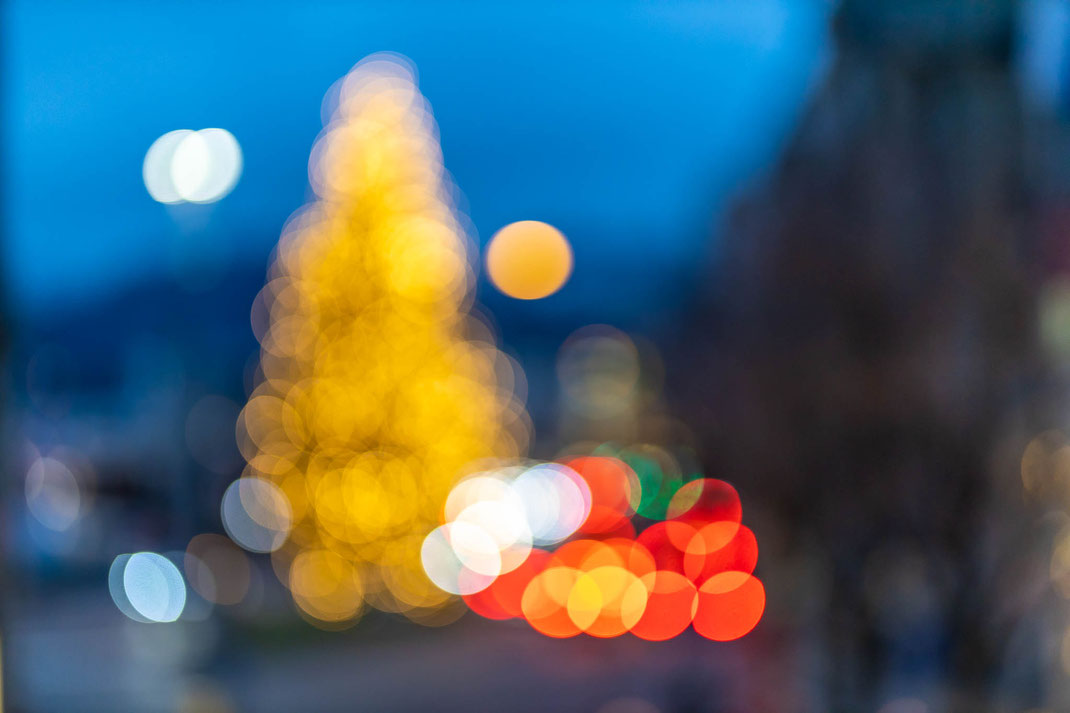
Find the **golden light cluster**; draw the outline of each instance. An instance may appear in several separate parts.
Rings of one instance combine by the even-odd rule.
[[[365,604],[430,623],[459,611],[455,597],[430,582],[421,565],[421,543],[438,524],[444,502],[467,465],[485,458],[514,458],[526,451],[530,428],[522,405],[515,395],[516,366],[495,347],[489,330],[469,312],[473,279],[466,236],[451,199],[452,186],[443,168],[434,120],[408,63],[394,55],[374,55],[359,63],[329,94],[331,118],[311,153],[310,180],[318,199],[298,212],[285,227],[267,283],[253,306],[253,325],[261,347],[258,383],[238,418],[238,442],[247,465],[230,505],[246,537],[271,551],[275,569],[303,613],[319,622],[344,623],[358,618]]]

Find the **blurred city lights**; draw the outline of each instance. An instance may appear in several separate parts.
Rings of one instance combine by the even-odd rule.
[[[130,618],[143,623],[160,623],[177,621],[185,607],[187,594],[185,583],[177,567],[164,556],[150,552],[119,555],[113,562],[109,574],[109,590],[114,602],[121,612]]]
[[[529,560],[533,543],[547,544],[566,539],[588,518],[592,502],[589,486],[573,469],[559,464],[537,464],[530,467],[507,466],[490,473],[479,473],[462,480],[451,490],[444,507],[445,523],[434,530],[425,538],[421,552],[423,568],[437,587],[454,594],[471,595],[483,590],[500,576],[515,570]]]
[[[235,542],[254,551],[276,550],[271,562],[303,614],[332,626],[358,617],[364,603],[429,625],[454,619],[462,610],[449,596],[474,592],[525,558],[534,535],[512,518],[524,508],[520,503],[460,504],[447,527],[440,519],[452,486],[471,464],[485,458],[516,458],[526,450],[531,426],[513,387],[524,382],[514,363],[495,348],[489,328],[468,313],[473,283],[467,237],[450,197],[454,191],[444,171],[433,117],[416,84],[412,64],[394,54],[368,56],[330,90],[325,106],[330,119],[312,151],[308,176],[318,199],[295,214],[284,229],[268,282],[254,303],[251,322],[261,347],[257,382],[237,421],[238,447],[249,466],[241,480],[273,484],[265,518],[249,511],[247,498],[224,497],[224,525]],[[293,528],[274,522],[285,500]]]
[[[1066,421],[1070,351],[1070,220],[1070,3],[1061,0],[740,1],[576,6],[577,11],[351,4],[217,8],[196,14],[161,3],[140,20],[127,8],[12,8],[9,79],[14,134],[3,166],[13,185],[2,353],[15,375],[5,402],[12,490],[1,543],[10,592],[4,592],[0,710],[177,710],[181,711],[555,709],[618,713],[693,711],[1070,711],[1070,428]],[[328,88],[314,142],[298,103],[352,48],[385,41],[420,52],[457,168],[472,181],[484,253],[443,160],[439,129],[412,62],[389,52],[366,57]],[[231,118],[243,141],[221,128],[165,130],[206,112]],[[277,210],[297,179],[309,189],[285,224]],[[249,200],[213,207],[256,173]],[[291,172],[295,142],[310,150],[306,177]],[[489,285],[501,314],[482,314],[475,295]],[[308,627],[336,630],[364,621],[358,636],[326,638]],[[472,612],[457,631],[426,633]],[[108,564],[109,610],[99,580]],[[1045,102],[1022,103],[1042,84]]]
[[[734,487],[717,479],[671,480],[665,510],[670,519],[652,523],[637,538],[630,520],[642,498],[642,482],[625,461],[609,456],[571,457],[564,462],[503,467],[471,476],[455,485],[442,512],[446,521],[425,538],[421,557],[425,571],[438,588],[461,596],[472,611],[491,620],[523,617],[537,632],[558,639],[584,633],[602,639],[630,632],[639,638],[658,642],[677,636],[691,625],[703,637],[726,642],[746,635],[759,623],[765,608],[765,589],[753,574],[759,551],[753,532],[741,523],[742,507]],[[529,533],[538,545],[566,542],[553,551],[530,546]]]
[[[544,298],[558,291],[568,279],[572,271],[573,259],[571,247],[563,234],[552,226],[540,221],[525,220],[512,223],[502,228],[493,236],[486,249],[486,263],[488,274],[493,284],[504,294],[518,299],[529,300]]]
[[[157,201],[163,203],[211,203],[219,200],[230,192],[236,184],[242,169],[242,156],[240,147],[234,136],[224,129],[210,128],[194,131],[185,129],[168,132],[154,142],[146,154],[143,165],[143,178],[149,194]]]
[[[765,609],[765,589],[755,575],[758,541],[744,524],[737,491],[724,481],[685,476],[672,454],[654,445],[602,446],[550,462],[522,462],[531,430],[516,391],[527,386],[518,365],[496,349],[488,325],[468,315],[473,283],[466,236],[458,220],[429,108],[417,88],[411,62],[387,53],[366,58],[328,92],[326,128],[312,150],[309,178],[318,200],[297,212],[284,229],[267,283],[252,307],[252,325],[262,351],[248,402],[236,415],[238,449],[248,466],[223,494],[220,515],[229,539],[203,534],[189,542],[183,561],[190,586],[209,603],[242,602],[251,581],[250,563],[240,549],[271,554],[273,567],[303,616],[326,628],[350,625],[368,605],[433,625],[458,617],[457,596],[474,612],[491,619],[523,618],[537,631],[550,637],[634,635],[653,642],[670,639],[692,626],[701,635],[721,642],[752,631]],[[576,331],[559,350],[557,372],[569,411],[590,422],[633,423],[641,409],[640,354],[633,339],[610,326],[596,325]],[[226,131],[173,131],[155,142],[145,159],[145,185],[160,202],[208,202],[229,191],[240,170],[240,149]],[[487,246],[486,263],[490,279],[501,292],[519,299],[539,299],[560,290],[572,271],[572,250],[562,233],[539,221],[519,221],[499,230]],[[116,558],[112,596],[130,618],[162,622],[174,614],[182,577],[146,553]],[[197,462],[222,475],[234,467],[217,431],[235,418],[233,403],[209,395],[193,405],[186,422],[186,443]]]

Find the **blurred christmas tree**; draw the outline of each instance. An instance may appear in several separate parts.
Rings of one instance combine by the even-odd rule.
[[[279,487],[292,510],[293,528],[285,545],[273,554],[274,565],[302,611],[320,622],[348,622],[360,615],[363,602],[422,621],[448,620],[461,609],[425,577],[420,560],[421,539],[436,526],[447,493],[466,465],[485,457],[513,457],[525,450],[528,430],[525,412],[512,393],[513,366],[494,346],[489,330],[469,314],[472,277],[465,236],[451,201],[451,184],[444,173],[433,119],[408,65],[395,55],[376,55],[361,62],[329,95],[333,116],[313,150],[309,172],[318,200],[301,210],[285,228],[267,284],[254,306],[253,321],[261,344],[260,379],[239,420],[239,440],[248,464],[245,476],[266,479]],[[254,512],[262,503],[246,503]]]

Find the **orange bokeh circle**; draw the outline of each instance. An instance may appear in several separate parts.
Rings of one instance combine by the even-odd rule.
[[[494,600],[499,610],[506,614],[511,618],[523,616],[522,601],[524,592],[532,580],[547,567],[551,559],[551,553],[537,548],[531,551],[527,559],[517,568],[496,578],[494,582],[485,590]]]
[[[756,577],[748,573],[731,571],[718,573],[704,582],[698,590],[697,603],[693,624],[695,631],[706,638],[718,641],[731,641],[746,635],[758,624],[764,611],[766,599],[764,587]]]
[[[648,603],[642,616],[630,630],[633,635],[649,641],[663,641],[674,637],[683,632],[692,622],[697,604],[697,593],[694,584],[680,573],[659,570],[645,575],[642,580],[648,591]]]
[[[610,532],[624,525],[633,511],[632,504],[634,497],[638,495],[638,480],[631,468],[619,459],[603,456],[585,456],[568,460],[565,464],[579,474],[587,483],[591,493],[591,509],[590,513],[578,531],[582,533],[591,534]]]
[[[551,566],[532,579],[524,591],[521,604],[524,617],[533,628],[540,633],[555,638],[566,638],[578,635],[582,631],[570,618],[567,606],[573,588],[582,573],[574,568],[558,566]]]

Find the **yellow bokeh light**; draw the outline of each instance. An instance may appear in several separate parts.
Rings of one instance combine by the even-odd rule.
[[[357,570],[350,562],[327,550],[301,552],[292,563],[290,569],[290,588],[295,601],[302,611],[318,620],[326,622],[343,622],[355,618],[363,606],[363,591]]]
[[[271,496],[288,500],[286,528],[275,527],[272,518],[249,518],[287,536],[271,558],[277,576],[289,585],[300,612],[319,621],[342,624],[359,616],[364,604],[434,625],[458,616],[457,600],[433,585],[421,566],[421,542],[436,527],[449,491],[474,460],[517,457],[526,450],[531,427],[513,386],[524,381],[514,364],[496,348],[487,326],[471,313],[473,278],[468,239],[450,196],[455,193],[444,170],[434,122],[410,65],[395,55],[377,55],[363,61],[332,90],[329,122],[311,153],[310,181],[318,199],[295,214],[285,226],[266,284],[252,307],[252,328],[261,346],[257,383],[237,421],[238,448],[248,464],[242,477],[272,483]]]
[[[568,241],[562,233],[552,226],[540,221],[525,220],[512,223],[504,227],[493,236],[486,250],[486,265],[491,282],[504,294],[518,299],[529,300],[544,298],[558,291],[569,278],[573,265],[573,255]]]

